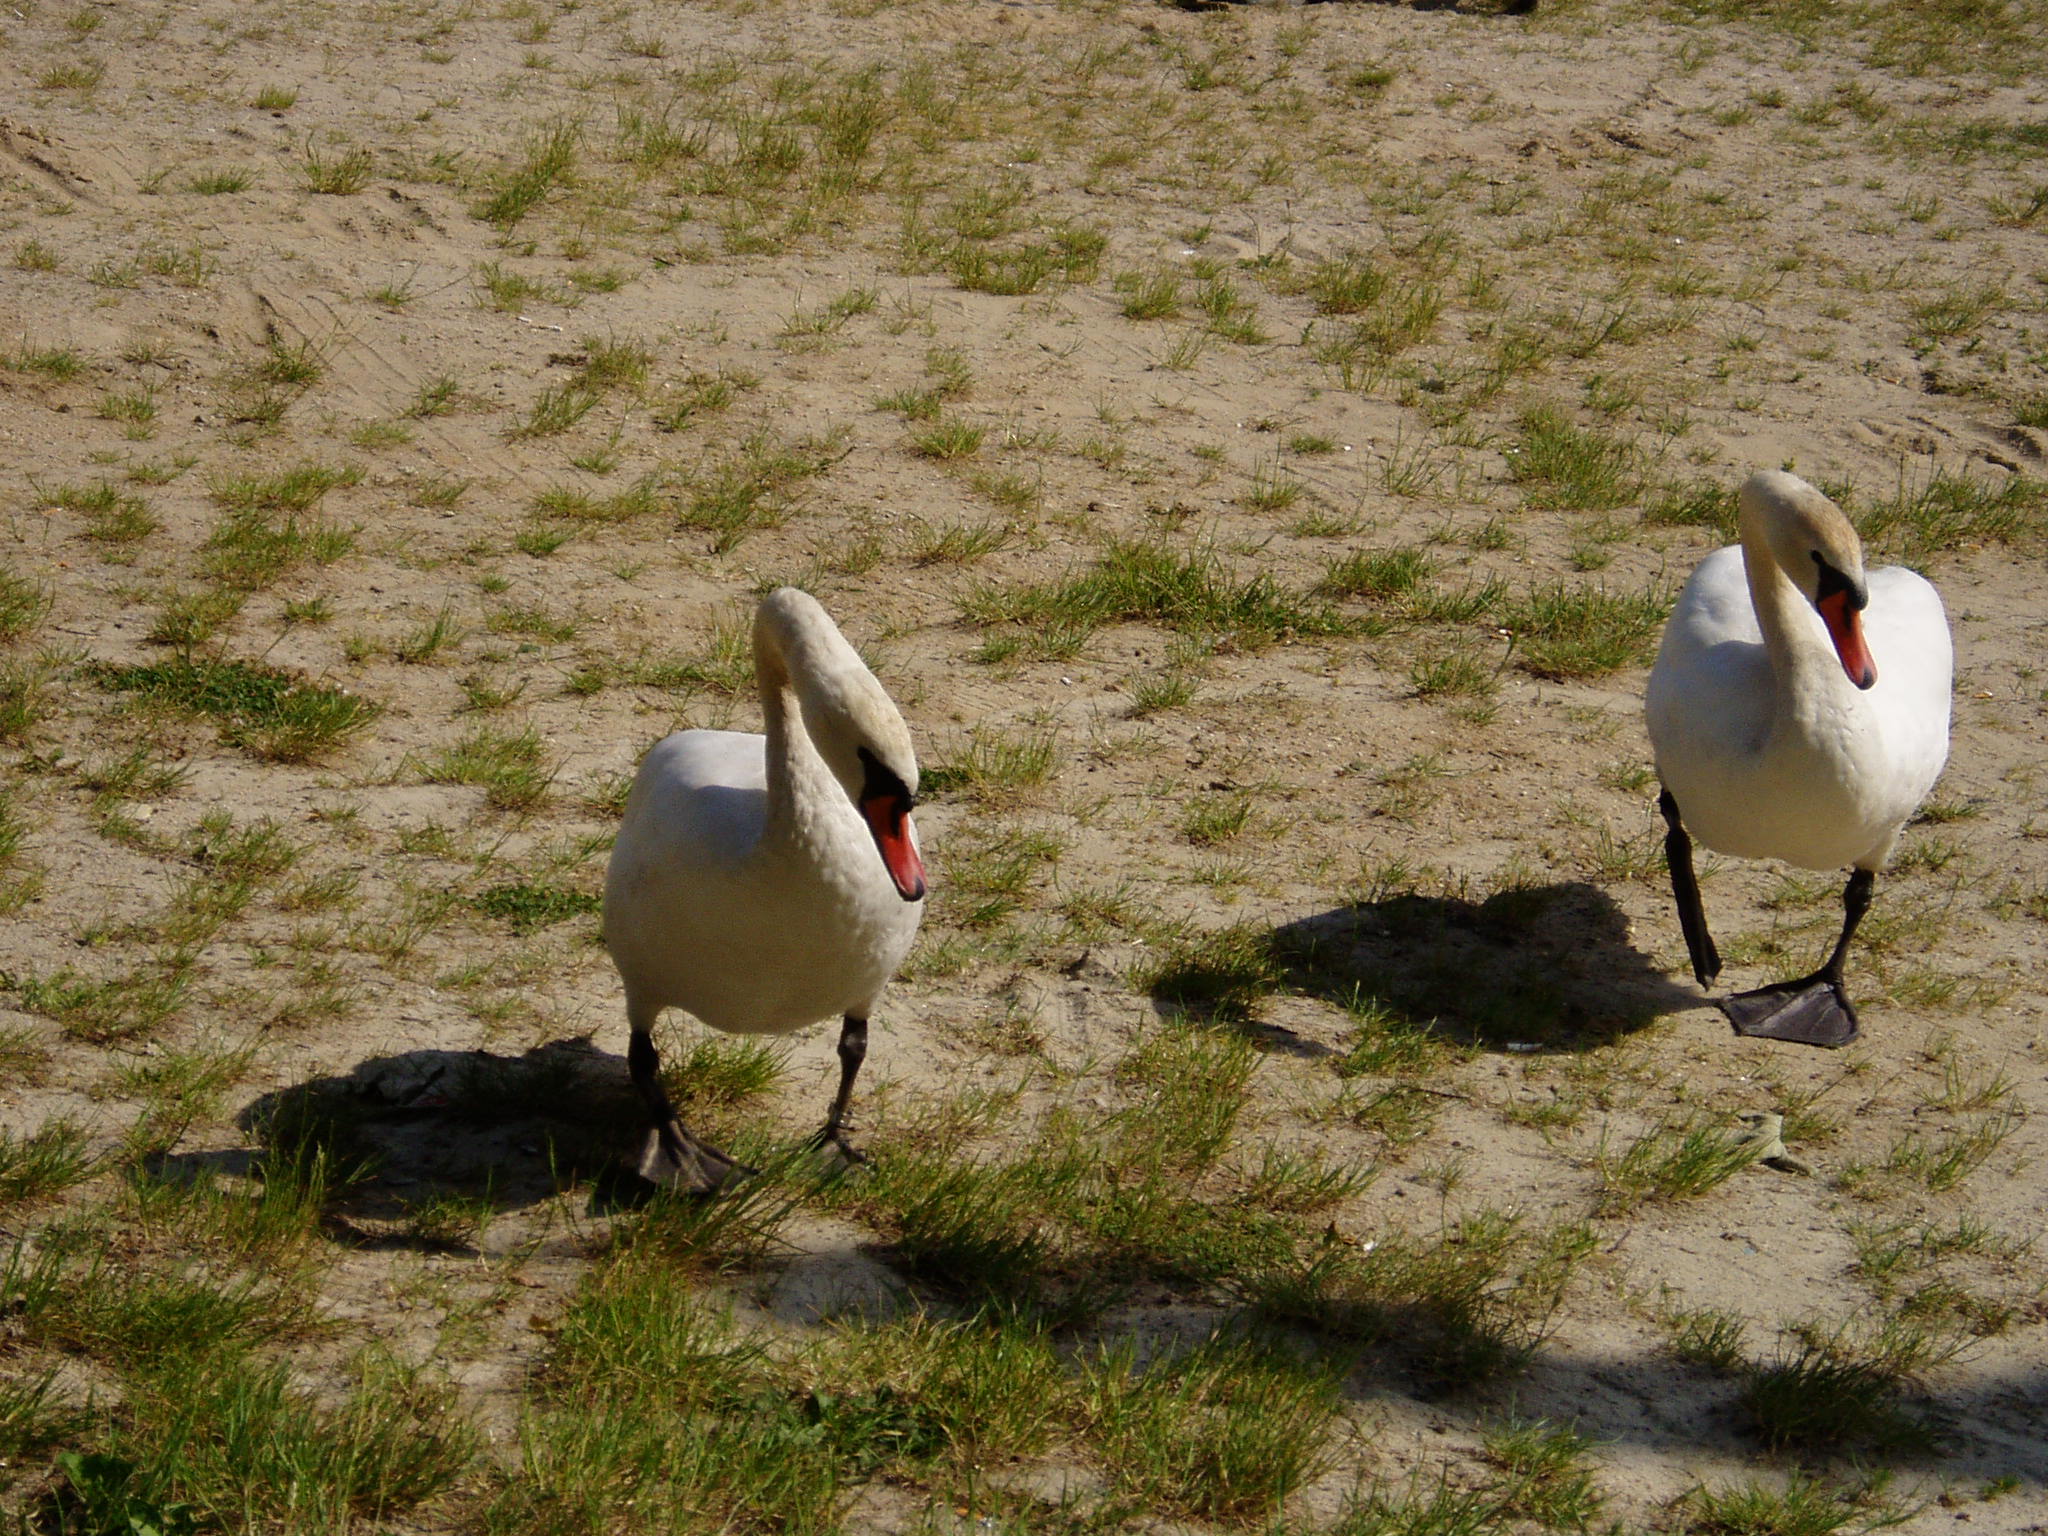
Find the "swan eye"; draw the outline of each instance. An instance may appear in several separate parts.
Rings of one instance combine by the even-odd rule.
[[[868,748],[864,746],[858,749],[858,756],[864,768],[864,782],[860,799],[864,802],[878,798],[887,798],[900,801],[906,814],[915,807],[915,798],[900,775],[886,765]]]
[[[1838,593],[1847,595],[1847,607],[1854,611],[1862,611],[1867,605],[1867,592],[1861,583],[1854,581],[1832,563],[1816,549],[1810,552],[1817,569],[1818,577],[1814,600],[1817,604]]]

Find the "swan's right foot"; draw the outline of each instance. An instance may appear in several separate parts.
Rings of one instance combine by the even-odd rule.
[[[1840,982],[1821,974],[1729,996],[1718,1004],[1739,1035],[1831,1048],[1846,1046],[1859,1038],[1860,1030],[1857,1015]]]
[[[674,1119],[649,1129],[636,1170],[649,1183],[684,1193],[715,1195],[759,1171],[736,1161],[718,1149],[695,1138]]]

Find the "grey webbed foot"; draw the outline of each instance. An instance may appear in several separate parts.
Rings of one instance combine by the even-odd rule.
[[[1821,976],[1812,976],[1732,995],[1718,1004],[1739,1035],[1831,1048],[1843,1047],[1859,1038],[1860,1030],[1857,1015],[1840,982]]]
[[[756,1169],[740,1163],[718,1149],[695,1138],[673,1119],[649,1129],[637,1166],[639,1176],[651,1183],[683,1193],[714,1195],[757,1173]]]
[[[840,1171],[867,1166],[872,1162],[868,1155],[850,1142],[843,1127],[828,1125],[809,1139],[806,1146],[837,1160]]]

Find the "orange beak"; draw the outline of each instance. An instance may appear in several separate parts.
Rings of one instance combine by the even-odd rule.
[[[907,902],[921,900],[926,893],[925,869],[912,836],[908,802],[896,794],[880,794],[860,801],[860,809],[899,895]]]
[[[1864,640],[1858,610],[1850,606],[1848,591],[1838,589],[1819,599],[1817,606],[1845,672],[1859,690],[1869,690],[1877,680],[1876,668]]]

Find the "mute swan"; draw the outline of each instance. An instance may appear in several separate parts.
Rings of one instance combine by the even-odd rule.
[[[685,1129],[662,1087],[651,1029],[664,1007],[679,1006],[718,1030],[782,1034],[840,1014],[840,1084],[817,1143],[859,1160],[845,1137],[846,1110],[865,1051],[870,1012],[914,939],[923,911],[925,873],[910,815],[919,777],[909,732],[889,697],[819,604],[797,588],[768,594],[756,611],[752,640],[766,735],[695,729],[670,735],[650,750],[638,770],[608,868],[603,914],[603,934],[625,988],[632,1079],[652,1118],[638,1169],[651,1182],[711,1193],[747,1170]]]
[[[1807,977],[1731,996],[1720,1004],[1739,1034],[1825,1046],[1849,1044],[1860,1028],[1841,981],[1846,953],[1900,829],[1936,781],[1947,753],[1953,648],[1940,598],[1927,580],[1899,566],[1864,572],[1859,538],[1840,509],[1810,484],[1786,472],[1754,474],[1739,491],[1739,544],[1716,551],[1698,566],[1675,606],[1647,685],[1647,722],[1658,771],[1672,886],[1694,973],[1704,989],[1721,969],[1694,878],[1689,831],[1712,849],[1741,857],[1771,857],[1814,870],[1850,865],[1840,937],[1823,965]]]

